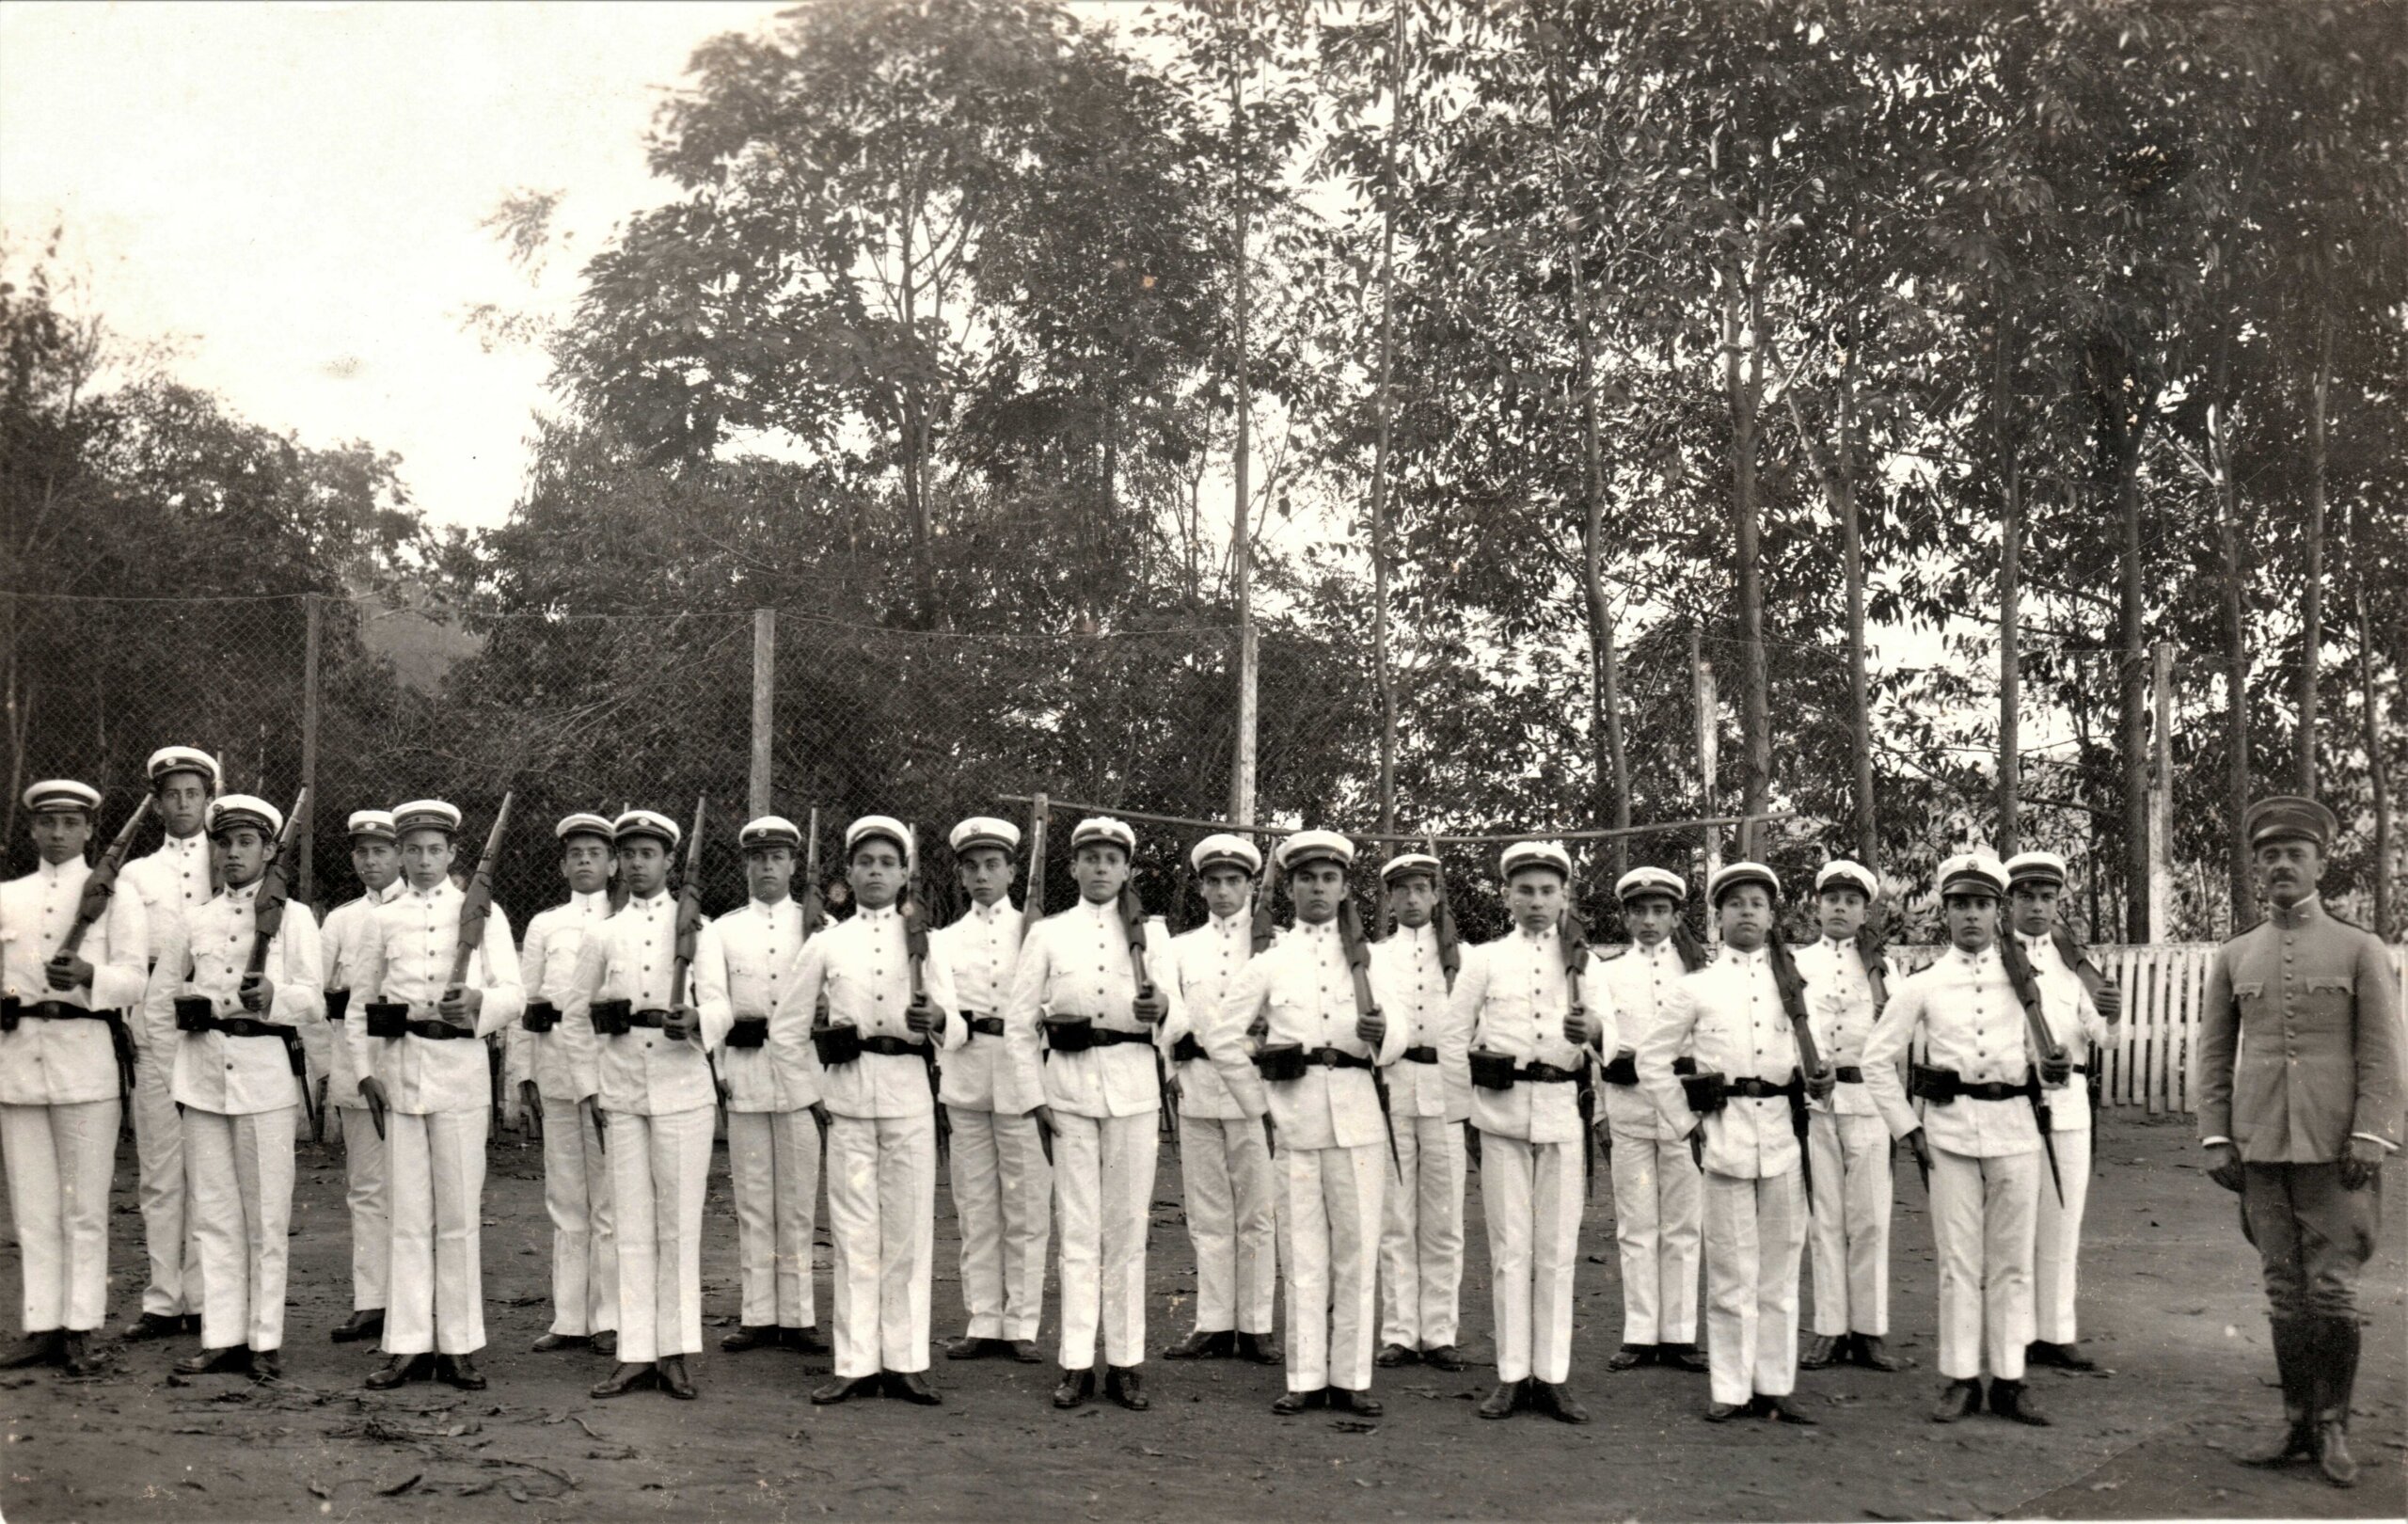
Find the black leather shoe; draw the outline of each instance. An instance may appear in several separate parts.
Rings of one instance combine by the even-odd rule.
[[[1864,1368],[1886,1373],[1894,1373],[1904,1368],[1905,1362],[1889,1353],[1882,1336],[1864,1334],[1852,1335],[1854,1363]]]
[[[943,1403],[943,1395],[930,1386],[922,1373],[885,1373],[885,1390],[887,1396],[921,1405],[937,1405]]]
[[[548,1332],[531,1344],[531,1352],[541,1354],[591,1347],[592,1340],[586,1335],[569,1335]]]
[[[882,1385],[879,1376],[874,1375],[857,1378],[836,1378],[812,1390],[809,1401],[816,1405],[831,1405],[860,1398],[879,1395]]]
[[[1703,1415],[1704,1421],[1714,1423],[1726,1423],[1750,1412],[1750,1405],[1735,1405],[1713,1401]]]
[[[184,1332],[182,1315],[154,1313],[146,1311],[121,1331],[121,1340],[130,1342],[147,1341],[176,1336]]]
[[[255,1381],[273,1381],[281,1379],[282,1373],[279,1352],[276,1351],[257,1351],[250,1355],[247,1369],[248,1376]]]
[[[1459,1373],[1468,1368],[1468,1363],[1454,1344],[1443,1344],[1425,1349],[1420,1352],[1421,1361],[1433,1368],[1447,1373]]]
[[[1078,1407],[1094,1395],[1095,1388],[1094,1372],[1090,1370],[1074,1371],[1064,1367],[1061,1380],[1053,1393],[1052,1401],[1054,1407],[1067,1410]]]
[[[1038,1342],[1033,1339],[1008,1341],[1008,1347],[1011,1357],[1017,1363],[1036,1364],[1043,1363],[1045,1357]]]
[[[1164,1350],[1164,1358],[1180,1360],[1229,1357],[1237,1353],[1238,1335],[1232,1330],[1204,1330],[1199,1328],[1192,1331],[1186,1338]]]
[[[599,1330],[590,1336],[589,1342],[594,1352],[606,1357],[616,1357],[618,1341],[616,1330]]]
[[[1707,1373],[1710,1368],[1708,1362],[1699,1352],[1693,1343],[1668,1343],[1656,1345],[1656,1363],[1690,1373]]]
[[[67,1330],[64,1335],[61,1345],[60,1364],[68,1374],[75,1376],[87,1376],[99,1373],[105,1367],[105,1358],[91,1351],[89,1332],[82,1330]]]
[[[695,1387],[687,1372],[683,1355],[661,1357],[655,1362],[654,1369],[657,1385],[673,1398],[683,1401],[693,1401],[697,1395]]]
[[[2026,1364],[2081,1372],[2096,1370],[2096,1362],[2083,1354],[2077,1343],[2057,1343],[2036,1340],[2026,1346]]]
[[[1380,1367],[1391,1369],[1419,1362],[1419,1356],[1418,1351],[1397,1343],[1388,1343],[1381,1346],[1375,1355],[1375,1364]]]
[[[1583,1424],[1591,1421],[1591,1413],[1560,1384],[1552,1384],[1533,1379],[1530,1384],[1530,1406],[1565,1423]]]
[[[999,1352],[1002,1341],[979,1336],[965,1335],[948,1341],[944,1346],[944,1356],[950,1360],[974,1360],[987,1357]]]
[[[1799,1426],[1816,1426],[1818,1421],[1799,1409],[1789,1396],[1766,1396],[1758,1395],[1750,1405],[1754,1412],[1774,1421]]]
[[[1625,1343],[1606,1360],[1607,1368],[1613,1372],[1623,1372],[1656,1363],[1659,1346]]]
[[[1488,1397],[1477,1405],[1476,1412],[1480,1418],[1489,1420],[1504,1420],[1525,1405],[1527,1382],[1500,1382]]]
[[[1951,1380],[1943,1391],[1930,1415],[1931,1422],[1951,1423],[1982,1411],[1983,1396],[1981,1383],[1977,1379]]]
[[[2358,1479],[2358,1466],[2347,1449],[2347,1424],[2345,1419],[2327,1416],[2317,1423],[2315,1434],[2318,1463],[2327,1481],[2336,1487],[2353,1488]]]
[[[1236,1335],[1234,1347],[1236,1357],[1261,1365],[1277,1366],[1284,1364],[1284,1355],[1275,1333],[1249,1333],[1241,1331]]]
[[[2296,1421],[2288,1425],[2286,1435],[2280,1445],[2258,1453],[2239,1458],[2242,1464],[2261,1468],[2277,1468],[2298,1464],[2316,1462],[2319,1458],[2317,1429],[2312,1421]]]
[[[428,1355],[396,1355],[390,1356],[386,1365],[369,1375],[363,1384],[370,1389],[380,1390],[390,1389],[412,1380],[423,1379],[432,1373],[432,1360]]]
[[[172,1368],[178,1374],[190,1375],[226,1373],[247,1372],[250,1353],[245,1344],[217,1349],[203,1349],[195,1355],[175,1362]]]
[[[1107,1367],[1104,1388],[1105,1395],[1125,1408],[1133,1411],[1145,1411],[1150,1407],[1150,1400],[1143,1390],[1141,1374],[1136,1368]]]
[[[657,1365],[621,1362],[609,1376],[590,1389],[590,1396],[599,1399],[613,1398],[638,1390],[649,1389],[657,1384]]]
[[[1321,1408],[1326,1405],[1328,1394],[1326,1388],[1310,1390],[1291,1390],[1284,1392],[1273,1403],[1271,1411],[1279,1416],[1292,1416],[1309,1409]]]
[[[1828,1368],[1839,1358],[1841,1341],[1838,1336],[1816,1334],[1812,1336],[1798,1360],[1798,1367],[1802,1370],[1816,1370]]]
[[[52,1329],[26,1336],[0,1356],[0,1369],[15,1369],[63,1363],[66,1357],[66,1341],[63,1330]],[[178,1362],[179,1370],[184,1362]]]
[[[1384,1413],[1384,1404],[1365,1392],[1332,1387],[1325,1390],[1326,1405],[1332,1411],[1350,1412],[1365,1418],[1377,1417]]]
[[[722,1337],[719,1345],[724,1352],[738,1353],[773,1345],[777,1342],[778,1331],[774,1326],[739,1326],[735,1331]]]
[[[1989,1386],[1988,1405],[1992,1414],[2032,1426],[2050,1426],[2051,1421],[2033,1403],[2029,1390],[2022,1382],[1993,1378]]]
[[[777,1331],[779,1342],[785,1347],[806,1356],[826,1355],[832,1353],[831,1345],[820,1334],[816,1326],[780,1326]]]
[[[435,1362],[435,1375],[436,1380],[461,1390],[473,1391],[487,1389],[488,1379],[475,1368],[470,1354],[438,1355]]]
[[[385,1323],[385,1310],[381,1309],[356,1310],[346,1322],[331,1331],[330,1337],[333,1342],[345,1343],[372,1340],[381,1337]]]

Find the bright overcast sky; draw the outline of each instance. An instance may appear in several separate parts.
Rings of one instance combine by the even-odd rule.
[[[406,482],[431,520],[492,527],[504,519],[520,484],[531,413],[543,404],[544,361],[528,352],[486,354],[460,320],[472,302],[528,303],[530,293],[478,222],[507,191],[522,186],[567,191],[561,220],[591,250],[619,216],[668,198],[643,167],[642,139],[655,104],[700,41],[775,13],[767,4],[156,5],[12,3],[0,7],[0,221],[16,258],[63,225],[67,267],[88,282],[93,305],[129,339],[173,341],[175,374],[221,393],[243,417],[322,445],[358,437],[401,454]]]

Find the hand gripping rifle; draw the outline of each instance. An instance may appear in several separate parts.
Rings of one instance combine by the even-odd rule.
[[[704,840],[707,803],[706,796],[698,796],[696,815],[688,844],[688,850],[673,929],[673,968],[668,1005],[673,1011],[686,1005],[690,975],[704,917],[701,904]],[[711,1079],[715,1102],[724,1103],[728,1093],[706,1045],[702,1049]]]
[[[85,881],[75,917],[60,945],[48,961],[62,966],[74,960],[90,928],[105,914],[133,840],[154,802],[154,797],[146,793],[131,817],[125,821]],[[120,1103],[126,1102],[134,1083],[134,1056],[131,1035],[121,1011],[105,1016],[120,1081]]]
[[[1580,994],[1581,979],[1587,968],[1590,954],[1584,921],[1567,905],[1560,916],[1558,931],[1566,987],[1568,1013],[1585,1018],[1585,1006]],[[1596,1095],[1591,1051],[1585,1042],[1581,1046],[1577,1103],[1583,1139],[1584,1195],[1592,1195],[1596,1157],[1595,1106]]]
[[[492,881],[512,806],[513,794],[506,790],[475,869],[465,889],[450,977],[444,992],[447,997],[465,989],[474,959],[482,946],[492,907]],[[499,1047],[487,1044],[493,1087],[493,1103],[497,1113],[501,1109]]]
[[[1132,883],[1124,883],[1119,897],[1118,910],[1126,931],[1133,979],[1138,1000],[1150,1002],[1156,993],[1148,960],[1148,936],[1143,902]],[[1166,1068],[1158,1041],[1149,1040],[1157,1080],[1161,1124],[1169,1136],[1173,1156],[1179,1155],[1178,1109],[1169,1083]]]
[[[2028,1036],[2039,1063],[2054,1064],[2066,1062],[2066,1054],[2046,1022],[2039,992],[2028,959],[2011,930],[2001,934],[1997,945],[2006,975],[2023,1011]],[[2063,1199],[2062,1183],[2053,1141],[2052,1109],[2046,1100],[2037,1067],[2029,1072],[2024,1089],[2048,1159],[2052,1186],[2062,1206]]]
[[[1357,906],[1351,892],[1341,901],[1338,911],[1337,929],[1352,979],[1354,1001],[1359,1015],[1380,1015],[1370,979],[1370,950]],[[1370,1072],[1390,1148],[1391,1159],[1402,1180],[1401,1156],[1395,1135],[1389,1095],[1375,1050],[1371,1055]]]
[[[1256,897],[1250,927],[1250,954],[1258,958],[1270,949],[1275,940],[1274,907],[1279,876],[1275,856],[1269,860]]]
[[[925,971],[929,950],[929,935],[921,886],[921,862],[914,825],[908,828],[912,839],[907,849],[909,859],[906,893],[898,910],[904,926],[911,1003],[915,1006],[927,1003]],[[951,1126],[949,1115],[941,1101],[941,1072],[937,1056],[938,1033],[923,1033],[922,1056],[931,1095],[939,1159],[949,1159]]]
[[[302,788],[277,839],[276,853],[263,874],[254,904],[254,938],[243,983],[251,986],[264,976],[270,945],[280,931],[289,900],[289,858],[309,808],[309,789]],[[307,1080],[306,1067],[297,1029],[284,1025],[277,1030],[287,1051],[289,1066],[301,1089],[303,1104],[313,1135],[322,1127]]]
[[[1811,1030],[1804,981],[1797,968],[1790,948],[1776,928],[1768,935],[1765,945],[1781,1001],[1791,1028],[1799,1061],[1799,1084],[1790,1098],[1793,1130],[1800,1148],[1801,1180],[1805,1187],[1808,1212],[1812,1211],[1813,1186],[1807,1099],[1808,1087],[1830,1078]]]
[[[1435,875],[1436,898],[1432,922],[1445,986],[1450,993],[1461,968],[1461,949],[1458,929],[1452,913],[1444,872],[1442,867]],[[1434,834],[1427,842],[1431,855],[1435,859],[1437,843]]]

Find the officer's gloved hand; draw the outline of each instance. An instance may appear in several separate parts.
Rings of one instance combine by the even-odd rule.
[[[2038,1068],[2043,1085],[2054,1087],[2066,1084],[2071,1078],[2072,1063],[2070,1056],[2065,1050],[2060,1049],[2042,1056]]]
[[[2210,1145],[2209,1177],[2223,1188],[2237,1193],[2242,1190],[2243,1178],[2242,1166],[2237,1148],[2228,1142]]]
[[[2347,1151],[2338,1162],[2338,1177],[2346,1189],[2355,1191],[2376,1181],[2386,1152],[2381,1144],[2369,1138],[2353,1137],[2349,1140]]]
[[[2120,1022],[2123,1011],[2123,995],[2119,987],[2112,983],[2105,983],[2094,994],[2094,1004],[2101,1019],[2112,1025]]]

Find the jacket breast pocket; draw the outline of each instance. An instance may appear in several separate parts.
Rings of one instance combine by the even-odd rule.
[[[2354,993],[2354,982],[2348,977],[2312,976],[2303,981],[2303,992],[2299,1003],[2298,1017],[2303,1024],[2321,1029],[2337,1029],[2347,1024]]]

